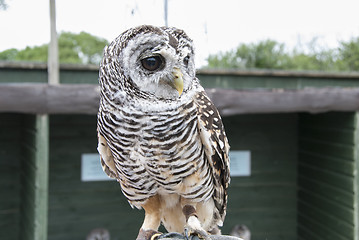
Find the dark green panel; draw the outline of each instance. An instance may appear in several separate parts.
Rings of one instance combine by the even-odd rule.
[[[46,83],[47,81],[47,70],[43,68],[0,68],[0,83]]]
[[[0,83],[48,83],[48,76],[47,69],[45,64],[26,64],[19,64],[18,66],[6,67],[0,67]],[[60,82],[68,84],[75,83],[98,84],[98,69],[92,66],[82,65],[69,65],[63,66],[62,64],[60,71]]]
[[[354,131],[355,145],[355,157],[354,162],[355,160],[354,169],[354,232],[355,236],[354,238],[355,240],[359,240],[359,112],[356,112],[355,115],[354,119],[355,119],[354,125],[355,129]]]
[[[305,189],[310,189],[312,193],[316,193],[325,198],[328,198],[336,204],[345,206],[350,207],[352,207],[351,203],[354,201],[354,196],[352,192],[350,191],[346,191],[340,188],[335,187],[334,185],[325,183],[321,179],[317,180],[313,178],[309,178],[302,175],[301,175],[298,180],[300,183],[302,188]]]
[[[250,177],[232,177],[229,192],[229,199],[227,215],[223,229],[223,232],[228,234],[233,226],[237,224],[244,224],[248,226],[252,234],[252,240],[273,239],[296,239],[296,218],[297,214],[296,205],[296,187],[297,141],[297,119],[296,114],[262,114],[258,115],[240,115],[231,117],[227,117],[223,119],[231,147],[231,150],[251,150],[251,171],[252,173]]]
[[[359,79],[351,76],[330,74],[312,74],[309,72],[302,72],[304,73],[297,72],[293,74],[283,71],[279,71],[273,74],[270,72],[266,73],[261,71],[235,72],[220,70],[218,74],[216,71],[211,71],[207,73],[204,71],[200,71],[197,75],[204,87],[211,88],[222,88],[241,89],[264,88],[270,89],[274,88],[293,89],[301,89],[307,87],[348,87],[359,86]]]
[[[298,231],[299,239],[357,239],[355,216],[356,214],[355,207],[356,203],[355,188],[355,167],[357,163],[357,139],[355,135],[356,124],[355,117],[355,113],[335,112],[315,115],[307,114],[300,114],[299,121],[299,150],[298,181]]]
[[[64,84],[98,84],[98,70],[76,70],[66,69],[62,69],[60,73],[60,82]]]
[[[303,239],[307,240],[310,239],[317,240],[315,239],[322,240],[335,240],[339,239],[341,240],[354,239],[352,238],[348,238],[344,235],[342,234],[343,230],[340,232],[338,232],[330,226],[323,224],[320,222],[304,215],[303,217],[302,213],[303,209],[299,208],[298,211],[298,239]],[[303,222],[307,223],[305,225],[301,225],[301,223],[305,223]],[[314,238],[308,238],[308,236],[312,236]],[[300,213],[299,209],[302,210]]]
[[[53,115],[50,120],[50,147],[51,151],[50,160],[50,185],[49,208],[49,240],[76,239],[84,239],[91,230],[95,228],[105,228],[109,230],[111,234],[111,240],[128,239],[135,239],[142,224],[144,213],[142,210],[132,209],[122,194],[119,184],[115,181],[81,182],[81,153],[97,153],[97,144],[96,121],[96,116],[80,115]]]
[[[336,158],[338,157],[320,155],[311,153],[312,152],[301,152],[299,155],[301,159],[301,163],[304,165],[314,167],[318,169],[325,169],[332,172],[346,174],[350,175],[352,172],[355,162],[351,161],[350,160],[346,161],[341,158]]]
[[[1,113],[0,116],[0,197],[0,239],[17,240],[19,239],[20,205],[20,155],[21,145],[19,144],[21,137],[21,131],[22,115],[18,114],[7,114]]]

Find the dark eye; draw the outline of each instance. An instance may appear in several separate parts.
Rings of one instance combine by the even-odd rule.
[[[163,58],[160,56],[152,56],[142,59],[141,62],[142,66],[147,70],[152,71],[154,71],[158,69],[163,66],[164,62]]]
[[[183,60],[184,64],[187,66],[189,62],[190,57],[188,56],[186,56]]]

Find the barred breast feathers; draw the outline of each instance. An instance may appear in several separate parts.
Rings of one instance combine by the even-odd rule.
[[[177,192],[182,179],[190,175],[194,172],[193,164],[195,164],[200,168],[209,167],[202,161],[204,152],[201,144],[198,144],[197,116],[197,110],[192,100],[186,103],[176,103],[180,106],[171,106],[167,111],[163,111],[164,107],[160,107],[157,112],[153,110],[153,103],[151,109],[143,110],[123,107],[116,111],[107,111],[103,109],[99,113],[99,133],[106,139],[114,157],[114,164],[119,175],[121,184],[127,192],[126,196],[130,199],[135,200],[131,195],[141,195],[141,191],[135,191],[140,177],[147,177],[153,181],[147,182],[152,191],[159,187],[165,188],[168,192]],[[106,161],[101,161],[105,163],[104,171],[109,174],[106,169],[113,169],[112,165],[106,164]],[[197,186],[197,195],[204,195],[207,199],[209,194],[201,193]],[[207,178],[201,180],[202,184],[207,185],[210,183]],[[195,197],[194,191],[183,193],[189,196]],[[128,174],[135,171],[129,178]],[[99,150],[103,147],[99,143]],[[207,172],[201,175],[209,175]],[[172,108],[177,109],[175,112]],[[106,155],[104,151],[102,155]],[[143,105],[138,107],[143,108]]]

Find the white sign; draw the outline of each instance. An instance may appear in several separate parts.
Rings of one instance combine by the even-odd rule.
[[[113,180],[115,179],[111,178],[103,171],[100,160],[100,157],[98,153],[83,153],[81,159],[81,180],[84,181],[108,181]]]
[[[250,151],[231,151],[229,152],[230,160],[230,174],[232,177],[245,176],[250,176],[251,174],[251,158]]]

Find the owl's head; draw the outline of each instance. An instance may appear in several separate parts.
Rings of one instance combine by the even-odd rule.
[[[111,71],[116,71],[111,74],[118,77],[117,81],[125,81],[118,83],[124,91],[138,92],[141,95],[150,95],[159,99],[175,99],[186,93],[190,89],[195,77],[194,54],[194,50],[191,39],[181,30],[175,28],[159,27],[144,25],[126,31],[119,36],[105,49],[103,61],[100,68],[107,68],[106,72]],[[109,69],[107,65],[111,65],[113,69]]]

